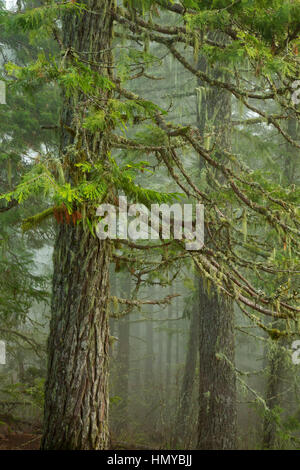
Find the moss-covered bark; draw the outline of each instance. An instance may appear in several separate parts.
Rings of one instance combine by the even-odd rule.
[[[237,420],[236,399],[236,380],[234,367],[235,359],[234,324],[234,317],[233,302],[217,291],[215,285],[208,291],[203,278],[199,278],[199,396],[198,449],[216,450],[221,449],[236,449]],[[206,92],[198,109],[198,126],[203,133],[207,132],[213,134],[216,148],[230,148],[231,97],[227,91],[211,88]],[[211,71],[203,56],[199,64],[199,69],[212,74],[214,78],[224,78],[224,73],[220,67]],[[214,247],[212,241],[206,236],[205,244]],[[224,38],[220,35],[217,39],[223,42]],[[204,82],[198,85],[205,86]]]
[[[52,314],[48,347],[48,372],[46,386],[44,432],[42,449],[105,449],[108,444],[108,356],[109,352],[108,335],[108,318],[109,274],[110,252],[108,243],[97,239],[82,224],[76,225],[63,223],[59,227],[54,250],[54,266],[52,304]],[[67,50],[72,50],[93,62],[91,66],[103,75],[109,76],[111,72],[111,52],[112,22],[110,10],[113,6],[113,0],[86,0],[87,10],[80,14],[69,13],[64,16],[62,25],[64,53],[67,61],[72,61],[72,54],[68,54]],[[102,133],[83,133],[80,122],[86,111],[87,97],[78,93],[70,97],[65,97],[62,116],[61,154],[63,168],[70,182],[75,182],[78,175],[78,169],[75,164],[85,155],[88,160],[105,162],[109,151],[108,138]],[[66,148],[72,144],[82,152],[66,152]],[[103,91],[101,98],[104,106],[110,92]],[[69,128],[73,129],[75,134],[65,131]],[[83,141],[82,149],[78,148]]]
[[[197,448],[211,450],[228,450],[235,449],[236,445],[236,387],[235,372],[232,368],[234,361],[234,319],[232,303],[222,296],[218,295],[215,289],[208,293],[203,284],[203,280],[199,280],[199,293],[200,314],[199,321],[199,351],[200,355],[199,378],[200,387],[199,392],[199,421],[198,444]]]

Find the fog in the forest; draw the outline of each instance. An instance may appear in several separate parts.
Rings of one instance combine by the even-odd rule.
[[[218,359],[235,378],[237,394],[237,447],[241,449],[298,448],[300,436],[300,367],[292,363],[292,342],[299,337],[279,334],[288,330],[281,319],[263,318],[258,312],[242,311],[235,302],[226,300],[219,284],[216,288],[209,278],[202,275],[188,256],[178,254],[171,244],[149,250],[144,239],[114,244],[109,270],[110,281],[109,320],[109,417],[111,449],[197,449],[199,430],[199,400],[206,400],[209,408],[209,395],[199,398],[201,379],[199,355],[206,341],[198,320],[205,314],[200,292],[204,292],[208,303],[213,300],[224,308],[225,315],[232,307],[235,349],[233,362],[222,354]],[[44,389],[47,371],[47,339],[51,317],[52,253],[59,224],[53,217],[27,231],[20,228],[22,221],[47,208],[33,196],[27,209],[17,209],[18,213],[2,212],[0,233],[1,248],[0,339],[6,342],[6,365],[0,365],[0,436],[15,432],[41,435],[43,423]],[[240,155],[246,168],[267,174],[273,182],[293,188],[299,184],[299,149],[290,148],[266,121],[244,125],[243,121],[255,120],[257,114],[224,90],[210,92],[204,83],[174,58],[163,45],[146,38],[145,45],[118,30],[114,38],[116,70],[122,76],[138,76],[128,82],[127,88],[168,111],[167,121],[183,128],[195,127],[203,133],[203,146],[210,150],[216,127],[219,139],[236,155]],[[22,133],[16,142],[16,154],[21,155],[20,162],[14,157],[11,171],[13,184],[20,169],[47,153],[57,156],[59,152],[59,133],[54,129],[63,97],[53,89],[42,91],[28,112],[35,113],[33,127],[37,129],[35,136],[26,124],[28,116],[20,116],[17,126]],[[136,180],[142,187],[163,192],[183,192],[171,171],[174,165],[167,166],[157,152],[129,148],[112,148],[112,154],[117,163],[145,160],[145,171],[140,172]],[[195,184],[218,200],[218,191],[226,193],[223,176],[219,178],[190,147],[182,146],[183,167]],[[145,136],[134,121],[115,131],[119,138],[139,138],[143,145],[171,146],[171,141],[159,134],[153,123],[147,122]],[[242,209],[237,216],[240,244],[263,237],[264,226],[252,222]],[[201,70],[206,70],[206,59],[180,42],[176,49]],[[253,270],[251,280],[257,291],[277,288],[277,283]],[[265,253],[261,255],[253,242],[250,248],[258,266],[276,258],[276,250],[269,252],[266,239]],[[12,45],[3,47],[0,65],[15,59],[23,65],[29,59],[16,53]],[[129,56],[129,48],[147,52],[146,78],[140,71],[139,57]],[[0,139],[3,155],[11,144],[12,123],[6,134],[3,121]],[[229,72],[214,58],[213,77],[227,81]],[[176,24],[174,17],[163,11],[157,20],[163,24]],[[243,72],[249,82],[259,84],[259,79],[245,64]],[[7,161],[3,158],[0,169],[1,180],[7,180]],[[17,94],[13,99],[13,106],[25,109],[27,100],[19,104]],[[267,113],[278,113],[277,105],[269,101]],[[299,287],[299,278],[291,276],[290,282],[296,291]],[[288,128],[299,141],[299,126]],[[41,47],[52,48],[39,37]],[[243,274],[243,255],[239,255],[240,267]],[[210,239],[207,248],[217,251]],[[225,111],[230,113],[230,123],[224,116]],[[34,40],[33,35],[29,42],[27,54]],[[221,40],[217,35],[209,37],[214,41]],[[191,183],[181,176],[178,182]],[[7,3],[7,8],[13,8],[13,1]],[[26,149],[22,148],[21,141],[26,141]],[[207,322],[211,312],[205,311]],[[215,338],[217,349],[220,338]],[[232,201],[228,195],[228,208]]]

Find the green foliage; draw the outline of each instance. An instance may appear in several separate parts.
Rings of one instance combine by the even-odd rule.
[[[6,11],[1,11],[0,16],[0,25],[6,28],[10,31],[15,31],[19,29],[23,31],[39,30],[42,29],[44,34],[46,30],[48,34],[52,31],[53,24],[61,14],[69,12],[79,13],[85,7],[84,3],[62,2],[58,3],[51,1],[43,5],[27,9],[16,14],[14,12]]]
[[[28,405],[29,404],[38,408],[42,410],[44,402],[44,379],[40,378],[35,378],[32,384],[15,383],[7,385],[0,389],[1,394],[7,396],[10,401],[15,402],[23,403]]]
[[[1,131],[4,136],[0,155],[1,175],[8,181],[1,189],[1,203],[26,202],[29,212],[38,214],[30,217],[22,204],[17,217],[10,220],[17,225],[24,219],[24,228],[37,228],[41,222],[59,210],[64,211],[66,221],[78,210],[81,216],[74,222],[85,224],[94,235],[96,207],[104,201],[114,203],[118,191],[124,192],[132,202],[139,202],[148,206],[152,203],[171,203],[183,196],[168,187],[179,184],[193,200],[202,193],[207,201],[206,224],[214,249],[204,251],[200,264],[208,293],[213,281],[219,289],[224,286],[237,301],[242,294],[256,305],[267,307],[275,314],[281,310],[281,301],[296,305],[293,270],[299,265],[298,233],[299,223],[299,189],[282,183],[278,175],[283,165],[273,161],[281,157],[282,142],[279,138],[267,145],[262,141],[269,132],[269,113],[289,112],[287,83],[297,76],[296,46],[299,23],[299,2],[272,0],[244,0],[236,2],[229,0],[170,2],[188,9],[179,18],[181,29],[164,36],[164,44],[181,52],[193,71],[192,51],[196,63],[200,54],[207,64],[203,80],[188,80],[184,92],[192,92],[196,83],[201,93],[197,114],[209,113],[208,106],[211,99],[221,100],[224,89],[231,90],[241,104],[233,103],[242,118],[248,117],[243,108],[248,88],[276,95],[273,101],[264,100],[259,105],[251,98],[249,103],[268,113],[254,131],[238,130],[235,151],[230,152],[218,134],[218,107],[207,117],[204,136],[192,129],[190,115],[175,137],[170,135],[177,125],[170,124],[169,133],[158,124],[157,116],[167,115],[162,109],[179,110],[165,99],[151,98],[149,75],[142,77],[146,70],[152,72],[157,65],[164,68],[166,61],[159,59],[148,37],[156,2],[131,0],[123,3],[132,21],[147,17],[147,26],[130,27],[130,37],[136,34],[137,45],[113,49],[117,64],[110,77],[99,74],[98,56],[69,47],[58,52],[53,46],[47,49],[41,41],[43,32],[48,38],[54,26],[60,31],[60,19],[65,15],[82,14],[87,5],[68,2],[61,5],[51,2],[33,9],[29,8],[19,14],[3,13],[0,19],[7,45],[14,40],[8,36],[15,31],[27,44],[36,46],[31,61],[25,55],[6,64],[3,75],[7,82],[11,101],[1,114]],[[2,250],[3,282],[10,282],[3,299],[3,317],[12,321],[16,318],[25,318],[34,300],[40,301],[47,297],[40,279],[31,275],[34,265],[20,234],[6,228]],[[58,126],[58,114],[55,110],[60,87],[73,105],[73,128],[68,130],[71,143],[58,158],[57,137],[45,138],[40,131],[41,125]],[[183,270],[182,260],[176,261],[177,250],[171,248],[168,252],[159,250],[161,261],[151,267],[148,281],[169,282],[169,264]],[[120,131],[124,133],[123,150],[116,156],[109,153],[104,146],[118,142]],[[135,75],[142,80],[138,84],[142,97],[122,89]],[[10,237],[16,240],[17,253],[25,263],[15,262],[9,245]],[[90,142],[103,135],[104,145],[100,156]],[[275,340],[288,331],[262,327]],[[29,387],[31,394],[41,401],[38,384]],[[189,144],[193,135],[201,148],[199,152]],[[163,28],[174,15],[159,17]],[[128,270],[128,261],[118,265],[115,270]],[[161,41],[162,32],[155,26],[152,32]],[[277,80],[286,91],[276,93]],[[24,154],[29,154],[33,162],[24,161]],[[274,410],[273,417],[278,425],[278,410]],[[259,152],[267,146],[269,155]],[[42,200],[48,209],[39,208]],[[156,179],[155,183],[149,179],[152,173]],[[40,154],[32,158],[32,150]],[[149,163],[141,155],[146,152]],[[255,164],[259,153],[261,163]],[[199,171],[199,157],[203,168]],[[173,170],[175,183],[170,175]],[[131,88],[137,92],[135,83]],[[152,257],[146,260],[151,265]]]
[[[117,66],[118,76],[122,82],[130,79],[132,72],[131,72],[133,67],[142,66],[146,70],[150,68],[155,66],[157,67],[162,65],[162,61],[156,56],[149,52],[145,50],[140,51],[129,47],[125,47],[127,48],[122,48],[118,54],[117,61]]]
[[[130,10],[136,10],[141,13],[144,14],[149,11],[150,11],[152,7],[155,2],[152,0],[125,0],[124,2],[124,6],[128,8]]]
[[[58,62],[54,56],[46,56],[45,53],[40,53],[36,61],[26,67],[17,65],[13,63],[7,63],[6,68],[8,75],[13,77],[18,80],[12,82],[8,82],[11,87],[22,87],[27,91],[38,89],[46,83],[55,83],[61,85],[64,89],[67,95],[70,96],[75,92],[81,91],[86,94],[96,94],[98,90],[113,89],[115,86],[108,78],[92,70],[74,57],[73,64],[66,67],[62,62]]]
[[[236,2],[226,1],[185,1],[183,6],[193,9],[193,13],[185,13],[185,22],[190,31],[202,30],[201,36],[205,38],[205,32],[214,32],[230,30],[232,39],[224,50],[214,46],[210,47],[204,46],[204,50],[212,63],[239,63],[241,59],[246,57],[257,62],[260,71],[270,77],[272,73],[279,73],[283,76],[288,76],[296,73],[297,68],[294,62],[295,49],[299,41],[300,6],[298,2],[288,1],[284,2],[275,0],[266,2],[246,0]],[[287,59],[286,51],[290,54],[291,61]]]
[[[162,145],[163,146],[167,144],[168,140],[166,134],[163,130],[156,126],[152,125],[147,125],[142,129],[135,133],[135,139],[138,143],[152,146],[153,142],[155,142],[157,146],[158,145]]]
[[[158,111],[165,113],[158,106],[149,101],[143,100],[129,100],[123,101],[115,99],[109,99],[106,111],[102,110],[91,110],[87,118],[84,120],[83,127],[93,132],[100,130],[102,131],[106,129],[121,127],[123,130],[127,130],[127,126],[131,126],[135,123],[140,121],[145,118],[153,118]]]
[[[166,193],[150,189],[146,189],[135,183],[135,179],[138,173],[145,171],[146,161],[142,161],[138,163],[129,163],[120,168],[111,156],[109,167],[105,167],[101,162],[93,165],[87,162],[75,164],[79,169],[82,176],[78,185],[73,187],[69,181],[61,184],[51,172],[45,163],[41,163],[36,165],[27,173],[22,177],[22,181],[14,190],[0,196],[0,198],[10,201],[15,199],[20,203],[24,202],[33,196],[42,195],[48,201],[50,197],[56,206],[60,207],[64,206],[71,215],[75,209],[83,206],[87,206],[91,209],[95,209],[102,201],[110,199],[110,188],[116,187],[124,191],[131,201],[142,203],[149,207],[151,203],[169,203],[181,197],[180,193]],[[39,214],[29,218],[25,221],[23,226],[25,230],[34,227],[47,217],[52,214],[54,209],[50,208]],[[88,180],[85,175],[89,176]],[[90,220],[86,223],[90,224]]]

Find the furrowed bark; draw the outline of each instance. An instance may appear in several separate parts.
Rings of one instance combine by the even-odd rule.
[[[109,260],[108,250],[104,244],[98,242],[88,232],[84,232],[80,226],[74,229],[62,225],[57,238],[54,253],[54,268],[52,314],[48,347],[48,376],[46,384],[44,437],[43,438],[42,449],[102,449],[107,447],[108,437],[108,358],[109,352],[107,311],[109,272]]]
[[[233,302],[217,291],[216,287],[212,285],[209,292],[203,278],[199,278],[198,284],[199,294],[199,400],[198,439],[197,449],[216,450],[222,449],[230,450],[236,448],[237,421],[236,398],[236,380],[234,366],[235,361],[234,316]],[[198,124],[201,132],[214,133],[217,147],[222,148],[230,148],[231,97],[228,92],[214,88],[209,88],[202,100],[201,107],[198,111]],[[201,58],[199,64],[201,70],[207,72],[208,68],[205,58]],[[220,68],[213,71],[214,78],[220,78],[224,73]],[[205,83],[198,82],[200,86],[205,86]]]
[[[189,334],[183,379],[181,389],[179,406],[177,412],[175,429],[174,444],[176,444],[176,440],[186,445],[191,429],[190,423],[191,421],[191,412],[193,388],[194,387],[198,353],[198,343],[199,329],[198,325],[199,317],[199,311],[198,294],[193,304],[190,321]],[[196,275],[196,282],[198,279]]]
[[[59,227],[54,249],[54,266],[50,332],[48,343],[48,369],[45,396],[44,431],[41,449],[52,450],[67,449],[74,450],[105,449],[108,445],[108,372],[109,338],[108,315],[110,249],[108,242],[95,238],[83,224],[62,223]],[[113,7],[114,0],[86,0],[87,11],[77,14],[73,12],[65,15],[62,22],[63,42],[67,62],[72,62],[72,50],[98,64],[91,66],[100,74],[109,76],[111,72],[111,54],[112,20],[110,12]],[[84,142],[81,154],[88,154],[88,158],[94,162],[100,161],[105,163],[109,150],[108,140],[105,134],[101,132],[83,134],[82,127],[75,115],[84,117],[86,96],[79,91],[70,97],[65,97],[62,114],[61,157],[69,183],[75,183],[78,175],[79,152],[65,154],[67,146],[76,145],[79,150],[80,142]],[[109,92],[101,90],[101,98],[104,105],[109,96]],[[67,131],[70,128],[76,130],[75,135]]]
[[[284,348],[288,348],[288,341],[286,337],[277,339],[279,340],[273,341],[266,351],[268,363],[268,371],[266,395],[266,403],[269,411],[265,411],[262,445],[263,449],[278,449],[282,444],[280,437],[280,422],[276,421],[276,415],[280,416],[279,411],[285,401],[290,404],[293,400],[287,384],[292,383],[291,371],[288,366],[285,355]],[[297,178],[297,167],[296,152],[292,151],[291,147],[288,143],[286,147],[287,153],[287,157],[284,162],[284,171],[286,179],[289,185],[296,184]],[[293,139],[297,139],[297,122],[293,119],[289,119],[287,123],[287,130],[289,134]],[[284,330],[286,326],[284,322],[275,321],[269,325],[280,330]]]
[[[203,280],[199,280],[199,302],[200,306],[199,329],[199,352],[200,358],[199,373],[200,377],[199,396],[199,412],[198,449],[211,450],[230,450],[236,448],[236,387],[235,372],[229,362],[223,358],[225,357],[234,365],[234,319],[232,303],[223,296],[218,294],[214,288],[209,295],[203,284]]]
[[[119,433],[121,432],[126,433],[128,428],[129,383],[130,357],[130,316],[126,315],[125,317],[118,320],[119,331],[118,336],[118,352],[117,356],[118,374],[116,387],[117,395],[121,397],[121,401],[118,403],[117,408],[118,419],[117,428]],[[126,272],[126,276],[119,277],[119,286],[120,284],[119,292],[121,297],[130,297],[131,287],[131,279]]]

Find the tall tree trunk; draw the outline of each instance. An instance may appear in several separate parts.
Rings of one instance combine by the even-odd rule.
[[[234,316],[231,302],[217,293],[214,288],[209,295],[203,284],[203,280],[199,280],[199,301],[200,307],[199,326],[199,350],[200,360],[199,364],[200,384],[199,396],[200,400],[199,407],[199,420],[198,449],[216,450],[221,449],[234,449],[236,445],[236,389],[235,372],[227,361],[234,365]]]
[[[172,350],[173,330],[172,332],[173,326],[172,322],[173,310],[174,306],[171,302],[168,306],[168,313],[167,334],[166,357],[166,390],[167,394],[173,393],[171,391],[172,364]],[[169,290],[169,294],[173,296],[173,290],[172,285]]]
[[[163,323],[159,322],[159,326],[157,330],[158,341],[157,368],[157,372],[160,390],[160,391],[163,396],[164,386],[164,332],[161,326],[162,324]],[[160,289],[157,289],[158,294],[157,297],[159,298]],[[161,313],[159,316],[159,320],[162,320]]]
[[[269,348],[269,367],[267,387],[266,398],[266,404],[269,411],[266,412],[264,420],[263,439],[263,449],[274,449],[276,446],[276,442],[278,434],[278,428],[274,414],[276,407],[280,406],[281,402],[280,395],[282,388],[285,369],[284,362],[284,354],[282,348],[281,340],[279,346],[276,341],[272,343],[272,348]]]
[[[236,399],[236,383],[235,372],[232,367],[235,361],[234,322],[234,316],[233,303],[217,292],[216,288],[212,285],[210,293],[207,289],[203,278],[199,278],[199,396],[198,449],[234,449],[236,445],[236,430],[237,422]],[[217,148],[230,148],[231,95],[225,91],[214,88],[209,88],[202,100],[201,107],[197,106],[198,116],[198,126],[202,133],[215,133]],[[199,64],[200,69],[208,73],[210,72],[205,59],[201,58]],[[220,70],[213,70],[213,77],[224,79],[224,72]],[[206,85],[200,82],[200,86]]]
[[[266,403],[269,410],[265,414],[263,433],[263,449],[272,449],[276,448],[276,443],[278,436],[278,427],[274,413],[278,407],[280,407],[284,401],[289,402],[288,398],[288,393],[283,390],[284,386],[292,380],[291,375],[286,361],[284,348],[288,346],[286,338],[282,338],[271,343],[271,348],[268,344],[268,357],[269,367],[267,383],[266,398]],[[284,163],[284,172],[288,185],[296,184],[297,178],[297,173],[298,153],[287,142],[287,157]],[[296,119],[289,119],[287,129],[290,136],[295,140],[297,139],[297,123]],[[282,321],[270,323],[270,327],[283,330],[287,327]]]
[[[134,386],[136,391],[140,390],[141,382],[141,347],[140,343],[141,339],[141,321],[139,313],[135,314],[135,318],[134,333],[135,336],[137,341],[136,341],[134,353]]]
[[[150,395],[150,390],[152,391],[153,382],[154,378],[154,346],[153,342],[154,336],[152,316],[151,314],[151,318],[148,318],[146,322],[146,355],[145,368],[146,366],[145,375],[145,379],[146,393]]]
[[[111,270],[110,271],[110,290],[111,296],[117,296],[117,290],[116,286],[117,276],[115,272]],[[110,317],[109,320],[109,326],[110,334],[111,336],[115,336],[116,331],[117,327],[117,322],[114,318]],[[111,341],[111,356],[113,355],[114,341]]]
[[[107,306],[109,293],[109,274],[110,252],[108,242],[95,239],[83,225],[62,224],[59,228],[54,249],[54,266],[50,332],[48,343],[48,368],[45,395],[44,430],[42,449],[69,449],[74,450],[105,449],[108,444],[108,375],[109,335]],[[79,14],[73,12],[65,14],[62,21],[63,43],[67,62],[72,60],[72,55],[65,52],[72,48],[77,54],[88,53],[90,58],[97,57],[97,62],[104,66],[94,66],[95,71],[108,76],[111,70],[111,55],[112,19],[109,11],[113,6],[114,0],[86,0],[87,9]],[[61,155],[63,166],[68,167],[67,176],[69,182],[76,182],[79,158],[105,162],[109,149],[107,138],[104,133],[83,133],[81,121],[85,111],[86,96],[81,93],[75,93],[71,97],[65,98],[62,115]],[[75,145],[77,152],[66,155],[66,150],[69,145]],[[109,96],[109,92],[103,91],[101,96],[104,105]],[[75,129],[76,138],[65,129]],[[80,118],[75,119],[76,112]]]
[[[128,404],[129,382],[129,346],[130,348],[129,339],[130,329],[129,314],[124,317],[119,319],[118,351],[117,360],[118,368],[117,395],[121,397],[121,401],[118,405],[118,429],[126,432],[128,424]],[[122,276],[120,280],[121,288],[120,293],[120,297],[130,297],[131,285],[130,278],[126,273],[126,279]]]
[[[175,360],[176,368],[178,367],[179,363],[179,353],[180,355],[179,346],[179,328],[178,323],[181,324],[181,322],[176,322],[177,327],[176,330],[176,353]],[[179,301],[178,296],[175,301],[176,309],[176,318],[178,321],[180,317],[179,306]]]
[[[176,431],[175,442],[179,437],[181,442],[185,443],[187,433],[190,414],[190,408],[195,377],[198,352],[198,343],[199,329],[198,325],[199,317],[199,309],[198,294],[195,299],[191,313],[189,331],[188,346],[185,363],[184,373],[181,390],[179,406],[176,419],[176,425],[175,427]]]

